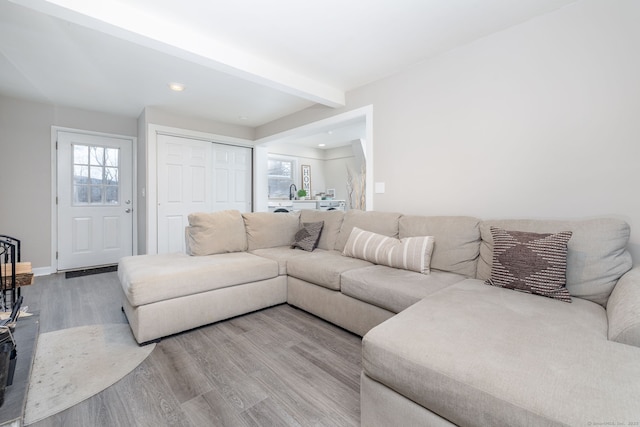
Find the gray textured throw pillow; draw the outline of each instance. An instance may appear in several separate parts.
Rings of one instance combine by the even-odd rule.
[[[493,260],[490,278],[485,283],[489,285],[511,289],[544,296],[570,303],[571,297],[566,287],[567,244],[572,235],[571,231],[555,233],[537,233],[505,230],[495,227],[491,227],[491,232],[493,239]]]
[[[320,235],[324,225],[324,221],[318,221],[320,222],[303,223],[303,227],[297,232],[294,238],[294,242],[291,248],[298,248],[302,249],[306,251],[313,251],[316,247],[320,237]]]

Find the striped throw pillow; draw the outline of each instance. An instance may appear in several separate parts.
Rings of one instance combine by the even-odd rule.
[[[402,239],[398,239],[367,231],[354,227],[343,250],[343,255],[361,259],[377,264],[384,265],[395,268],[408,270],[426,274],[430,274],[430,262],[434,244],[434,236],[407,237]]]
[[[504,230],[496,227],[490,227],[493,240],[493,260],[490,278],[486,284],[544,296],[571,303],[571,296],[566,287],[567,245],[572,235],[571,231],[555,233],[539,233]]]

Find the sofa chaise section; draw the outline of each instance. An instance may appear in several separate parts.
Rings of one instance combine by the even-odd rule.
[[[363,339],[363,373],[361,379],[362,425],[447,425],[451,423],[468,426],[503,425],[586,425],[604,422],[623,423],[640,419],[640,300],[640,269],[634,269],[627,248],[629,225],[616,219],[594,219],[581,221],[505,220],[481,222],[480,227],[482,240],[476,277],[439,290],[368,332]],[[572,232],[566,255],[566,287],[571,295],[571,303],[485,284],[491,275],[494,246],[491,227],[537,233]]]
[[[363,382],[372,381],[399,395],[387,400],[388,406],[371,407],[364,404],[376,398],[365,394],[372,384],[363,387],[363,425],[376,426],[379,411],[394,413],[396,422],[403,420],[393,402],[407,399],[423,407],[425,420],[435,414],[457,425],[473,426],[526,425],[586,425],[597,420],[636,420],[640,412],[640,349],[609,341],[607,337],[607,314],[601,306],[589,301],[576,298],[571,304],[485,285],[479,280],[469,279],[424,299],[368,333],[363,340]]]
[[[200,326],[281,303],[286,302],[286,280],[278,274],[277,262],[243,252],[197,257],[179,254],[135,256],[122,259],[118,270],[124,293],[123,308],[137,342],[143,343]]]

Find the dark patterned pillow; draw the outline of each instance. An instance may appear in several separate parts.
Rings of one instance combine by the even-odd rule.
[[[320,222],[303,223],[303,227],[297,232],[294,238],[294,242],[291,248],[299,248],[308,251],[313,251],[316,247],[320,237],[320,235],[324,225],[324,221],[318,221]]]
[[[555,233],[537,233],[505,230],[495,227],[490,227],[494,242],[493,251],[493,260],[490,278],[485,283],[491,285],[549,297],[571,303],[571,297],[566,287],[567,244],[572,235],[571,231]]]

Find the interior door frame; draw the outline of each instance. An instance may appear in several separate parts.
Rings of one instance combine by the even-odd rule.
[[[138,243],[137,239],[138,231],[136,213],[138,208],[137,185],[137,137],[92,131],[56,126],[52,126],[51,129],[51,273],[58,272],[57,248],[58,232],[57,193],[58,175],[57,176],[58,163],[57,148],[58,132],[65,132],[104,137],[121,139],[131,141],[132,147],[132,205],[134,214],[132,224],[132,251],[133,255],[138,255]]]

